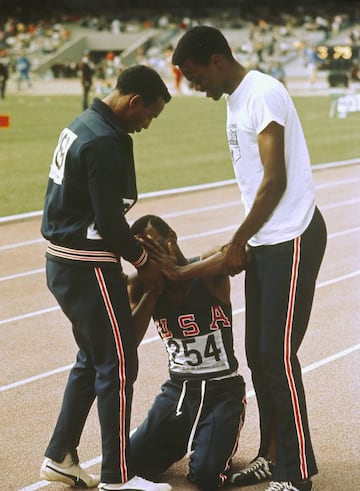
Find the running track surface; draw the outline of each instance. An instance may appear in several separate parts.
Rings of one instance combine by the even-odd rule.
[[[310,325],[300,351],[313,442],[320,472],[313,480],[317,491],[354,491],[360,489],[359,453],[360,449],[359,386],[359,350],[360,346],[359,325],[360,257],[359,250],[360,228],[360,164],[325,169],[314,172],[318,204],[326,219],[329,237],[325,257],[320,271]],[[39,467],[58,412],[69,369],[75,358],[76,350],[70,326],[46,287],[44,269],[44,253],[46,245],[39,233],[40,217],[1,224],[0,245],[0,316],[1,346],[0,369],[1,489],[30,491],[43,488],[50,491],[63,489],[63,485],[49,484],[39,479]],[[187,255],[195,255],[228,240],[243,216],[237,188],[232,184],[220,188],[141,200],[128,215],[130,221],[145,213],[161,214],[178,233],[180,244]],[[256,456],[259,439],[257,407],[243,350],[244,318],[243,275],[232,278],[232,295],[236,351],[240,362],[240,370],[247,383],[248,404],[246,418],[234,464],[235,470]],[[140,369],[135,388],[132,419],[132,428],[140,423],[160,386],[167,376],[167,363],[164,349],[151,325],[139,350]],[[79,449],[80,461],[93,473],[99,472],[100,438],[95,405],[87,422]],[[187,463],[184,459],[167,471],[162,480],[171,483],[175,491],[196,490],[186,481]],[[248,488],[257,491],[265,489],[265,484]],[[132,272],[132,267],[124,263],[125,271]]]

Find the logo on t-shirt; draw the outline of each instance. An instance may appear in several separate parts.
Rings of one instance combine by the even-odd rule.
[[[233,123],[228,125],[227,129],[228,143],[230,151],[233,164],[235,166],[237,162],[241,159],[241,154],[238,141],[237,130],[237,125]]]

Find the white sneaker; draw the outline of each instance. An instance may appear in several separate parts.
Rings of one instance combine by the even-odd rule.
[[[171,491],[172,487],[166,483],[156,483],[149,481],[137,476],[135,476],[126,483],[100,483],[98,487],[99,490],[108,491],[125,491],[129,490],[136,491]]]
[[[74,462],[70,453],[67,453],[63,461],[59,463],[49,458],[45,458],[40,469],[40,477],[44,480],[65,483],[77,488],[94,488],[99,484],[100,480],[99,476],[88,474],[79,464]]]

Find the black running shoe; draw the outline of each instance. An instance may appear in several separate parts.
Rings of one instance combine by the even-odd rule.
[[[235,486],[246,486],[256,484],[260,482],[268,480],[272,475],[272,470],[273,466],[270,461],[263,457],[259,456],[251,462],[249,466],[238,473],[234,473],[231,478],[231,484]]]

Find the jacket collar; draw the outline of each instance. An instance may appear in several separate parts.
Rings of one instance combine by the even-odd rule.
[[[125,127],[119,122],[114,113],[107,104],[105,104],[99,97],[95,97],[90,107],[93,110],[101,114],[104,119],[120,133],[127,133]]]

